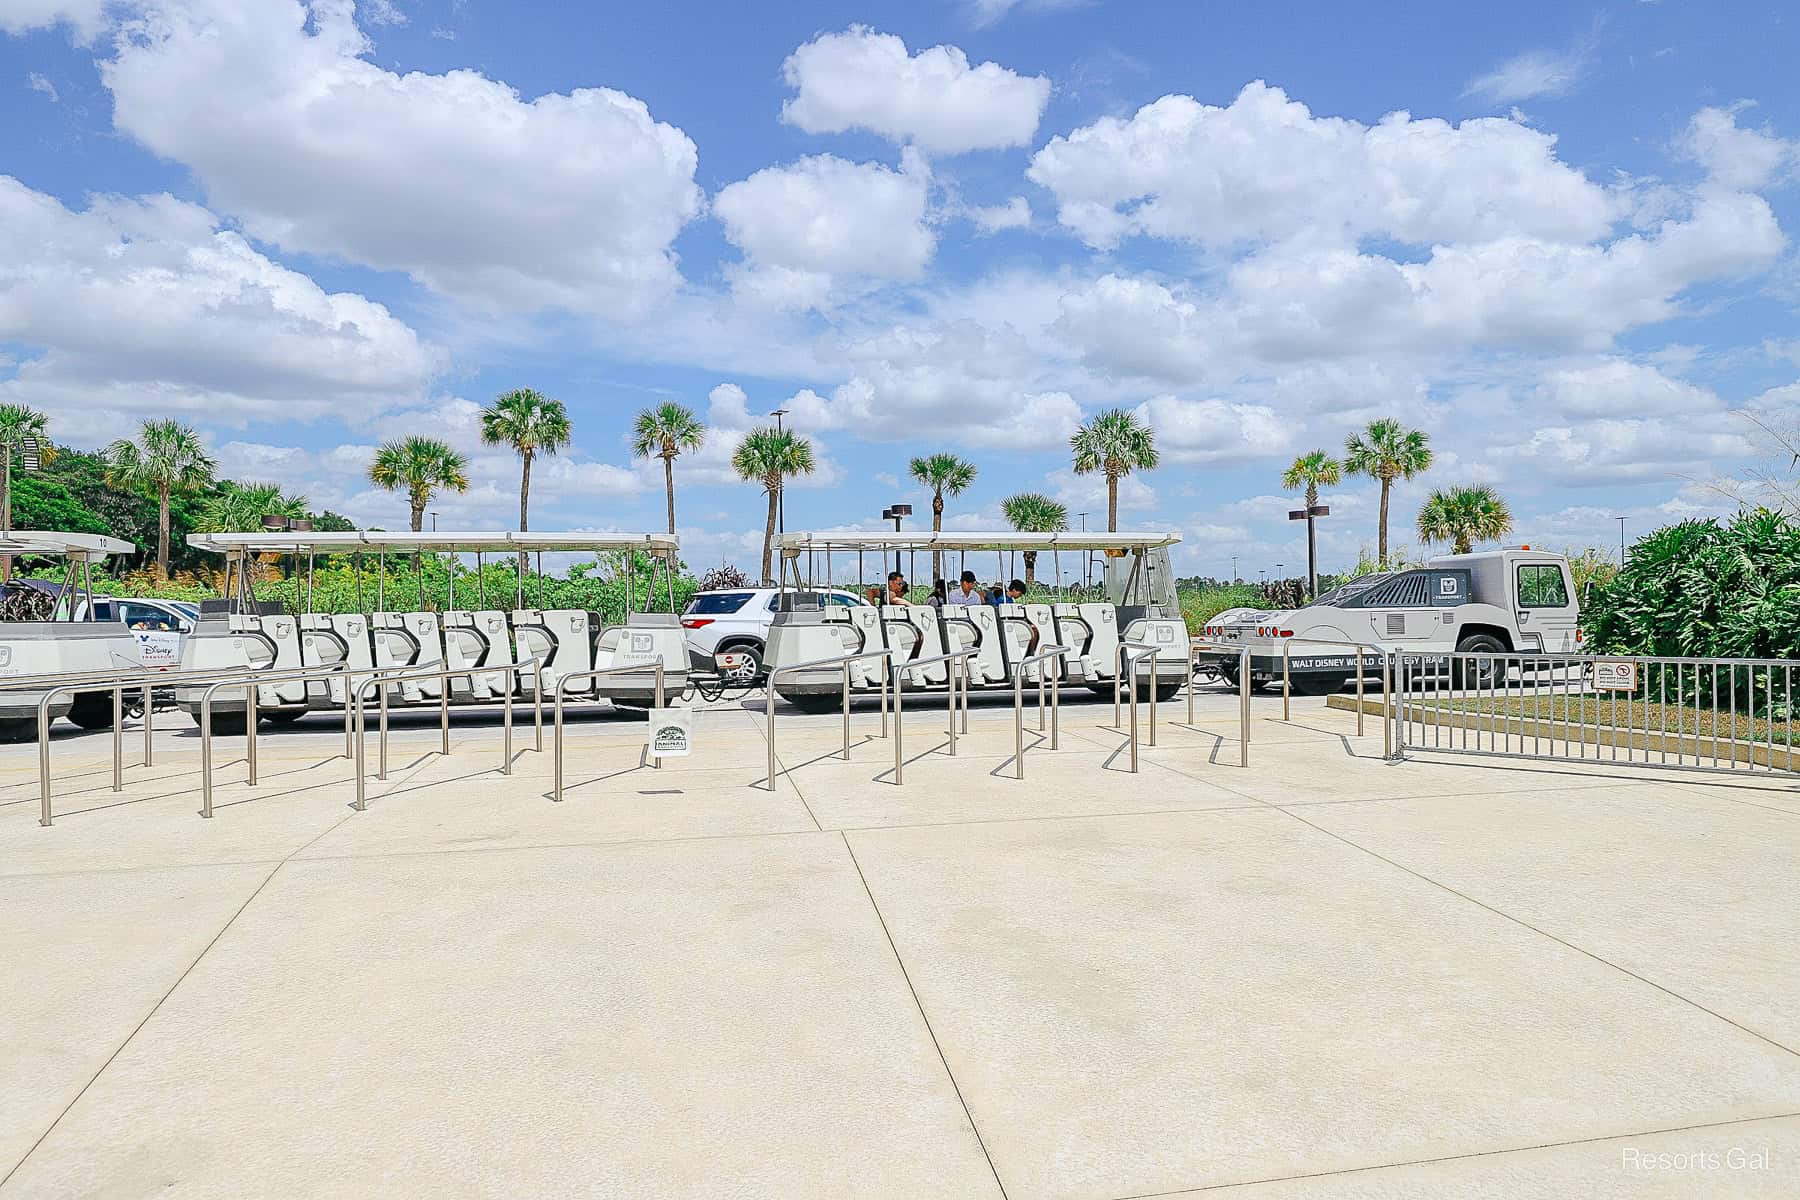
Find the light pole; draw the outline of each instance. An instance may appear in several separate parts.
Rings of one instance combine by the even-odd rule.
[[[1083,549],[1083,585],[1084,589],[1091,586],[1091,550]],[[1090,513],[1084,511],[1077,514],[1079,519],[1081,532],[1086,533],[1086,519]]]
[[[1316,596],[1318,592],[1315,519],[1330,515],[1329,506],[1321,504],[1312,504],[1301,509],[1288,511],[1289,520],[1305,520],[1307,525],[1308,571],[1308,587],[1309,595]]]
[[[778,484],[777,497],[778,521],[778,533],[785,534],[785,479]],[[782,419],[789,411],[784,408],[778,408],[770,413],[776,420],[778,437],[783,431]]]
[[[1620,566],[1624,566],[1626,555],[1626,522],[1628,518],[1625,516],[1616,516],[1612,518],[1619,522],[1620,528]]]
[[[1238,581],[1238,556],[1232,556],[1232,573],[1231,582],[1234,586]]]
[[[891,519],[894,523],[895,531],[898,535],[902,530],[902,518],[912,515],[912,506],[908,503],[896,503],[883,510],[882,516],[884,520]],[[901,573],[901,558],[900,547],[896,544],[895,553],[895,573]]]
[[[432,532],[438,532],[438,514],[435,510],[429,513],[432,523]]]

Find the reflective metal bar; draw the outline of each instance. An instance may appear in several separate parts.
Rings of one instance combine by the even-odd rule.
[[[850,761],[850,718],[851,706],[850,702],[851,682],[850,664],[846,660],[842,667],[842,722],[843,742],[842,757],[845,762]]]
[[[899,667],[890,666],[893,673],[893,703],[895,723],[894,731],[895,783],[897,787],[902,783],[903,773],[903,703],[904,677]]]
[[[257,732],[260,721],[258,706],[260,686],[246,687],[246,702],[245,725],[248,786],[257,786]],[[346,746],[346,758],[351,748]]]
[[[512,768],[513,702],[512,690],[509,686],[503,697],[503,759],[501,769],[502,774],[510,775]]]
[[[123,696],[123,686],[113,688],[112,697],[113,718],[112,729],[113,766],[112,777],[112,790],[115,794],[122,790]]]
[[[1248,768],[1249,764],[1249,747],[1251,735],[1250,715],[1251,709],[1250,651],[1248,647],[1242,650],[1240,658],[1239,690],[1240,712],[1240,767]]]

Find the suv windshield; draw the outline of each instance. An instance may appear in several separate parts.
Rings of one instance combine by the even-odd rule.
[[[684,612],[685,614],[716,615],[735,613],[745,605],[752,595],[751,591],[733,591],[696,595],[691,598]]]

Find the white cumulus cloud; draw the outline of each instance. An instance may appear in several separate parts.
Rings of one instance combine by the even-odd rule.
[[[588,88],[530,98],[473,70],[398,74],[372,63],[349,0],[154,0],[121,32],[114,57],[101,65],[119,129],[151,150],[192,167],[213,207],[239,218],[250,235],[280,247],[407,273],[433,290],[485,307],[566,307],[621,315],[652,305],[680,282],[669,244],[700,207],[695,146],[679,129],[654,120],[643,102],[611,88]]]
[[[722,189],[714,199],[714,212],[725,227],[727,238],[745,254],[733,280],[740,290],[780,307],[817,307],[825,304],[834,284],[841,279],[915,279],[923,272],[936,247],[936,235],[926,222],[930,175],[915,159],[899,172],[878,163],[855,163],[827,154],[763,169]]]
[[[309,277],[272,262],[201,207],[166,196],[97,198],[77,212],[9,177],[0,176],[0,340],[38,349],[0,389],[0,395],[52,410],[61,428],[66,421],[99,425],[88,436],[116,433],[102,426],[117,413],[187,416],[225,422],[363,415],[421,394],[440,365],[440,354],[382,306],[354,293],[327,293]]]
[[[1727,188],[1753,190],[1767,186],[1800,163],[1800,144],[1765,131],[1742,128],[1737,122],[1738,108],[1705,107],[1695,115],[1676,143],[1677,152],[1703,166],[1712,180]]]
[[[1457,125],[1396,112],[1371,127],[1343,118],[1317,117],[1278,88],[1254,81],[1226,108],[1202,104],[1188,95],[1167,95],[1124,119],[1108,117],[1051,141],[1034,156],[1027,176],[1056,195],[1059,220],[1091,245],[1108,248],[1134,233],[1215,246],[1290,238],[1378,237],[1415,245],[1517,236],[1581,242],[1604,233],[1621,212],[1617,198],[1556,158],[1554,137],[1510,120],[1484,117]]]
[[[824,34],[798,48],[783,64],[784,78],[797,94],[783,104],[782,119],[810,133],[835,133],[861,128],[898,143],[910,143],[932,154],[957,154],[973,150],[1029,145],[1049,96],[1050,80],[1041,76],[1022,76],[991,61],[972,67],[962,49],[942,44],[910,55],[901,38],[856,25],[845,32]]]

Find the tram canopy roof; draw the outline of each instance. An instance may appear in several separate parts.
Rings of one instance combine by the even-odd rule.
[[[0,553],[58,556],[95,555],[121,555],[134,553],[137,547],[131,542],[105,535],[48,531],[14,531],[10,534],[0,535]]]
[[[1049,551],[1053,550],[1090,551],[1160,548],[1178,544],[1182,537],[1175,531],[1070,531],[1054,533],[1000,532],[923,532],[794,532],[780,535],[777,540],[784,553],[859,551]]]
[[[627,550],[676,551],[678,538],[665,534],[610,532],[409,532],[353,531],[347,532],[263,531],[248,533],[190,534],[187,539],[189,546],[226,554],[239,553],[394,554],[421,551],[448,553],[591,552]]]

